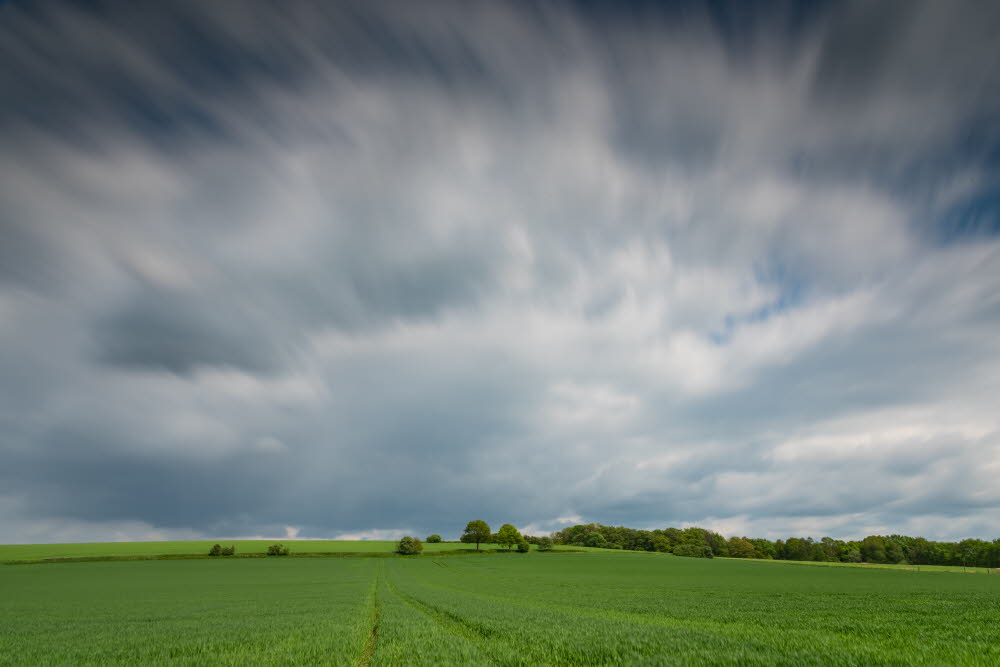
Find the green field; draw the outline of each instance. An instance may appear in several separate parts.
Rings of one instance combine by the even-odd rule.
[[[954,565],[923,565],[901,564],[865,563],[825,562],[821,561],[795,561],[755,559],[747,562],[781,565],[801,565],[825,567],[840,567],[878,569],[888,569],[919,572],[945,572],[975,574],[1000,574],[1000,570],[994,568]]]
[[[0,566],[0,664],[274,663],[395,664],[823,664],[1000,664],[1000,577],[860,568],[797,567],[736,560],[687,559],[658,554],[606,553],[494,554],[477,557],[307,558],[161,560]]]
[[[296,540],[273,540],[242,540],[84,543],[16,545],[0,545],[0,563],[12,561],[69,558],[87,558],[172,555],[205,555],[216,541],[224,546],[235,545],[237,555],[264,554],[268,545],[279,542],[290,548],[293,554],[310,554],[391,553],[395,550],[397,542],[393,541]],[[475,545],[452,542],[432,543],[424,542],[424,552],[465,551],[475,550]],[[555,550],[592,551],[609,551],[576,546],[556,546]],[[493,544],[483,544],[479,547],[484,550],[507,549]]]

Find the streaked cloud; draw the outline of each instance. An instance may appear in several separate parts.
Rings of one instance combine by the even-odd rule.
[[[404,532],[453,536],[473,517],[544,532],[578,520],[651,527],[697,524],[753,535],[902,533],[996,537],[1000,430],[993,398],[1000,387],[1000,83],[995,54],[1000,12],[979,3],[847,3],[811,11],[794,4],[740,20],[691,2],[681,9],[601,10],[580,6],[437,3],[419,9],[387,4],[260,4],[255,11],[183,1],[146,10],[115,2],[96,9],[14,2],[0,11],[0,201],[0,533],[6,541],[253,535],[390,539]]]

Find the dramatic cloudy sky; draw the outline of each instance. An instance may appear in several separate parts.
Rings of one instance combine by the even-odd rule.
[[[0,542],[244,536],[391,536],[435,531],[451,537],[475,517],[540,533],[580,520],[654,528],[698,524],[730,534],[855,537],[882,531],[946,538],[1000,534],[1000,4],[973,1],[756,5],[742,1],[654,8],[636,3],[270,3],[184,2],[69,3],[11,0],[0,9]]]

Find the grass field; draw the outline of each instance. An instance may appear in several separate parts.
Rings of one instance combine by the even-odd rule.
[[[731,560],[686,559],[656,554],[612,553],[531,553],[449,558],[441,557],[317,559],[296,558],[65,563],[0,568],[0,664],[270,663],[399,664],[827,664],[860,665],[948,664],[1000,664],[1000,577],[921,573],[887,569],[800,567]]]
[[[975,574],[1000,574],[1000,570],[994,568],[976,567],[972,566],[964,567],[960,565],[923,565],[901,564],[859,563],[825,562],[815,561],[752,560],[752,562],[780,565],[803,565],[825,567],[842,567],[876,569],[888,569],[918,572],[945,572]]]
[[[212,545],[218,542],[224,546],[235,545],[238,554],[264,553],[268,545],[280,542],[291,549],[292,553],[391,553],[396,547],[396,541],[273,540],[221,540],[199,541],[85,543],[67,544],[0,545],[0,562],[23,560],[37,560],[49,558],[81,558],[113,556],[137,556],[207,554]],[[424,543],[425,552],[468,550],[474,549],[475,545],[459,543]],[[482,544],[480,549],[499,549],[498,545]],[[592,550],[585,547],[564,547],[575,550]]]

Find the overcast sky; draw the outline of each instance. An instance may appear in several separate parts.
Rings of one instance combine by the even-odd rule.
[[[908,534],[939,538],[1000,536],[1000,22],[1000,4],[983,2],[692,3],[657,9],[638,3],[266,3],[187,2],[63,4],[12,0],[0,8],[0,543],[255,536],[384,537],[435,532],[454,538],[469,519],[512,523],[534,535],[589,520],[642,528],[697,525],[750,536]]]

